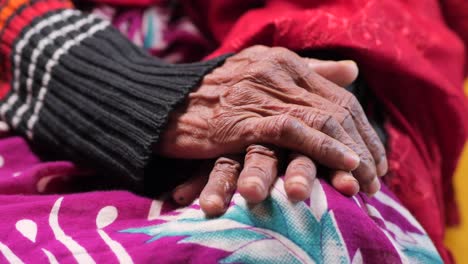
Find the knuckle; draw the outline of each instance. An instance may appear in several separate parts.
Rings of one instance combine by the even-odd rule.
[[[263,94],[257,90],[253,90],[250,88],[251,86],[247,81],[243,81],[238,84],[231,87],[223,94],[223,96],[227,103],[234,106],[241,106],[253,104],[262,104],[266,102],[267,97]]]
[[[290,136],[292,131],[296,131],[300,129],[301,127],[300,122],[295,119],[287,115],[281,115],[283,116],[279,116],[276,120],[276,124],[275,125],[279,131],[278,132],[277,137],[280,138],[286,138]]]
[[[367,146],[366,146],[363,144],[361,144],[353,142],[353,144],[349,146],[360,158],[362,163],[366,162],[368,154]]]
[[[235,100],[233,101],[239,100],[241,99],[244,93],[243,92],[244,89],[242,88],[246,85],[243,83],[238,83],[240,84],[231,86],[224,92],[223,97],[229,100]]]
[[[360,158],[360,164],[370,167],[374,166],[374,160],[369,150],[365,144],[361,143],[361,144],[356,143],[352,145],[351,148]]]
[[[346,111],[346,115],[343,120],[342,122],[342,126],[347,130],[356,130],[355,124],[353,119],[351,115],[350,115],[348,111]]]
[[[270,49],[270,48],[264,45],[256,45],[252,46],[244,50],[251,52],[265,52]]]
[[[291,64],[293,64],[295,58],[295,54],[287,49],[286,48],[278,47],[274,47],[269,51],[267,57],[266,55],[265,61],[269,62],[271,65],[276,67],[277,68],[282,69],[286,67],[290,67]]]
[[[371,154],[367,150],[362,153],[364,154],[361,154],[361,162],[368,164],[368,166],[375,174],[375,162]]]
[[[232,113],[221,112],[217,114],[216,118],[213,122],[209,124],[208,129],[209,137],[210,141],[214,144],[222,144],[230,141],[234,137],[240,133],[243,132],[240,128],[240,124],[241,120]]]
[[[271,64],[272,62],[278,68],[285,70],[290,73],[295,72],[297,75],[297,71],[302,65],[303,67],[303,62],[299,56],[293,52],[285,48],[279,47],[275,47],[277,48],[272,48],[270,60]]]
[[[353,116],[358,114],[363,113],[362,107],[356,97],[351,93],[347,91],[345,91],[344,100],[344,105],[343,107]]]
[[[287,49],[283,47],[275,47],[271,48],[271,55],[275,58],[284,58],[286,56],[291,55],[292,52]]]
[[[320,153],[320,155],[325,157],[330,155],[333,151],[332,150],[334,146],[333,142],[331,139],[331,138],[326,137],[322,137],[318,139],[317,138],[316,144],[317,142],[318,149]]]
[[[278,115],[280,116],[271,117],[255,129],[253,131],[254,136],[255,134],[256,141],[263,142],[275,143],[281,142],[284,140],[292,140],[299,141],[302,137],[298,136],[293,138],[294,135],[300,135],[303,128],[299,121],[287,115]]]
[[[326,115],[322,118],[323,122],[320,130],[327,134],[335,133],[339,131],[340,124],[339,123],[332,115]]]
[[[314,112],[306,109],[302,107],[297,107],[289,106],[285,109],[287,109],[287,113],[296,118],[300,119],[305,123],[315,128],[318,122],[317,114]]]
[[[223,184],[226,182],[231,182],[233,177],[231,173],[221,168],[218,167],[213,169],[213,174],[211,178],[211,180],[214,180],[214,183],[218,184],[216,185]]]
[[[354,107],[352,106],[359,105],[359,103],[357,99],[354,94],[353,94],[350,92],[346,91],[347,99],[348,100],[347,103],[348,105]]]
[[[329,109],[329,110],[335,118],[336,120],[340,121],[340,123],[344,120],[350,115],[349,111],[345,108],[338,104],[332,104],[326,107]]]
[[[247,151],[246,160],[252,158],[258,157],[259,158],[267,158],[276,160],[277,159],[275,151],[269,148],[262,145],[250,145],[247,149]]]
[[[216,165],[209,180],[208,184],[210,188],[214,188],[214,191],[219,191],[226,194],[232,192],[236,187],[236,181],[238,172],[233,173],[235,169],[231,168],[226,170],[224,167],[216,167]]]
[[[381,157],[382,158],[386,158],[386,152],[382,142],[379,137],[375,134],[373,134],[373,135],[370,139],[368,144],[370,145],[369,148],[377,153],[376,155],[380,162]]]
[[[305,172],[305,173],[309,173],[311,171],[315,170],[315,167],[311,161],[304,157],[302,157],[300,158],[295,160],[295,161],[293,164],[295,170],[299,170]]]
[[[251,66],[245,71],[244,80],[253,81],[251,82],[258,83],[263,83],[267,84],[271,82],[274,75],[275,67],[274,67],[270,64],[262,62]]]
[[[347,109],[340,107],[338,107],[342,110],[341,113],[343,120],[344,120],[352,121],[354,124],[353,120],[354,120],[352,115],[350,111]],[[353,97],[354,99],[354,94]]]
[[[374,129],[370,124],[366,123],[365,125],[361,126],[361,132],[366,139],[366,143],[369,144],[370,147],[375,148],[380,148],[381,145],[382,147],[382,143],[380,139]]]
[[[280,115],[275,118],[271,119],[267,126],[263,127],[264,133],[265,134],[271,138],[276,140],[280,139],[284,136],[285,132],[285,128],[289,126],[290,120],[290,118],[286,115]]]
[[[215,163],[214,170],[215,171],[219,174],[226,175],[236,175],[239,171],[241,167],[240,163],[234,160],[223,157],[218,159]]]

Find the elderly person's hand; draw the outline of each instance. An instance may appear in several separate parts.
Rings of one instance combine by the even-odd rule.
[[[311,69],[316,61],[302,58],[291,52],[280,48],[269,48],[257,46],[246,50],[228,59],[223,66],[206,76],[200,88],[191,94],[186,106],[173,116],[159,147],[159,152],[168,156],[183,158],[207,158],[244,152],[249,147],[245,164],[237,185],[238,190],[250,201],[262,201],[268,193],[268,188],[276,176],[277,155],[271,150],[251,144],[268,143],[295,151],[302,154],[294,154],[286,173],[286,188],[289,193],[302,199],[301,195],[295,195],[294,187],[288,189],[288,183],[299,183],[307,189],[311,187],[311,179],[315,177],[313,160],[330,168],[346,171],[355,170],[354,175],[359,181],[363,190],[371,194],[378,190],[376,175],[385,173],[386,169],[385,151],[355,98],[343,89],[321,77]],[[238,161],[225,157],[218,160],[208,183],[201,196],[201,204],[219,204],[221,191],[225,193],[233,192],[240,169]],[[359,155],[361,163],[354,153]]]

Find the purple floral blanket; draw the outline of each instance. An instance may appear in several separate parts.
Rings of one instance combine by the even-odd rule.
[[[148,199],[123,191],[92,192],[59,195],[43,194],[66,187],[68,179],[77,173],[77,168],[70,162],[41,162],[21,137],[4,137],[0,143],[0,263],[211,263],[421,263],[442,263],[437,251],[421,226],[414,218],[385,187],[372,198],[359,194],[351,198],[342,196],[323,181],[315,181],[311,198],[307,201],[294,204],[287,200],[281,177],[272,190],[270,198],[258,205],[248,205],[240,195],[235,195],[227,213],[219,218],[207,219],[196,201],[186,208],[177,208],[169,201]]]

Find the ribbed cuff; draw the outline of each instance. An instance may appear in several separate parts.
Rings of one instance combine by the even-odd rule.
[[[152,57],[131,43],[105,21],[76,11],[64,10],[48,14],[42,19],[37,19],[25,29],[15,42],[14,49],[21,47],[21,53],[13,53],[10,58],[17,61],[11,90],[4,102],[1,112],[12,126],[29,137],[35,143],[57,153],[65,154],[64,158],[68,158],[120,176],[128,176],[135,180],[143,180],[143,170],[149,160],[153,146],[157,141],[170,113],[201,80],[211,70],[224,62],[226,56],[199,63],[174,65],[165,63]],[[45,25],[41,30],[37,30],[38,25]],[[62,17],[55,20],[50,17]]]

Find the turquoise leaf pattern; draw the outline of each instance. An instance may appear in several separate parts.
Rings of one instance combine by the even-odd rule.
[[[404,231],[396,224],[388,221],[382,216],[376,208],[368,204],[366,205],[369,215],[382,220],[385,225],[387,231],[391,231],[395,238],[389,236],[389,240],[393,243],[395,247],[400,253],[400,255],[404,262],[410,263],[433,264],[442,264],[443,262],[434,245],[431,240],[422,227],[412,215],[400,204],[389,196],[379,191],[374,198],[380,202],[397,210],[406,220],[410,222],[413,227],[420,230],[422,234]]]
[[[273,190],[271,197],[262,203],[255,206],[248,205],[240,195],[236,194],[234,198],[234,205],[230,207],[226,214],[219,218],[213,219],[206,219],[203,213],[198,210],[191,210],[183,211],[175,220],[153,226],[129,229],[123,232],[142,233],[152,237],[148,242],[152,242],[164,237],[179,236],[185,237],[177,243],[191,243],[226,251],[232,253],[219,262],[221,263],[308,263],[350,263],[346,247],[335,222],[333,212],[327,211],[312,213],[311,209],[304,203],[293,204],[288,200],[282,187],[283,183],[279,181]],[[318,180],[315,187],[320,187]]]
[[[312,192],[311,205],[302,202],[294,204],[288,200],[283,187],[283,181],[279,179],[272,190],[270,198],[255,206],[247,204],[245,200],[238,194],[234,195],[233,204],[223,216],[215,219],[207,219],[202,211],[196,206],[180,209],[174,214],[158,216],[160,220],[168,221],[161,224],[124,230],[123,232],[145,234],[150,237],[148,243],[167,237],[180,237],[178,244],[188,243],[221,250],[228,253],[219,263],[363,263],[367,248],[358,248],[356,252],[352,252],[352,260],[337,224],[334,212],[328,208],[327,196],[320,182],[315,180]],[[430,239],[418,222],[404,207],[391,197],[379,191],[373,198],[383,204],[392,208],[412,226],[419,231],[414,233],[402,228],[398,223],[386,219],[375,206],[367,202],[362,205],[363,217],[371,217],[380,219],[384,226],[380,229],[388,239],[402,263],[443,263]]]

